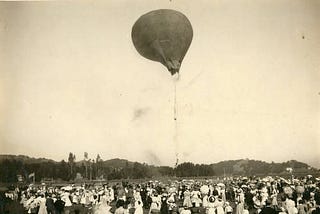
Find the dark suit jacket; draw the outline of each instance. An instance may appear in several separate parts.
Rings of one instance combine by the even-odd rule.
[[[271,207],[267,206],[263,208],[259,214],[277,214],[277,211],[274,211],[276,210]]]

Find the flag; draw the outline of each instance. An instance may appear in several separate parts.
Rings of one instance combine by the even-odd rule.
[[[29,173],[28,178],[30,178],[35,177],[35,173],[34,172],[30,174]]]

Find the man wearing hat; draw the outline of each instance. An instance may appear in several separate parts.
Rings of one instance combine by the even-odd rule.
[[[47,213],[50,214],[55,214],[54,200],[53,200],[51,196],[53,195],[49,194],[48,193],[48,197],[46,199],[46,203]]]
[[[316,209],[312,211],[312,213],[310,214],[320,214],[320,193],[318,192],[317,192],[314,197],[316,204]]]

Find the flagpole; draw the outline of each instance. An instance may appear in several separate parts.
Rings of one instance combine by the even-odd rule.
[[[35,171],[34,173],[33,180],[33,184],[35,184]]]

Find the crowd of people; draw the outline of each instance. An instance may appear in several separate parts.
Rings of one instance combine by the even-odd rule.
[[[314,177],[310,175],[299,179],[286,179],[279,177],[252,178],[242,177],[233,178],[215,179],[168,181],[164,182],[156,181],[140,182],[132,183],[126,182],[110,184],[71,185],[60,187],[56,186],[40,185],[30,185],[26,188],[16,188],[5,193],[4,200],[18,201],[21,206],[23,206],[24,213],[47,214],[69,214],[77,213],[100,214],[153,214],[157,213],[166,214],[191,214],[195,213],[208,214],[314,214],[320,214],[320,179]],[[5,212],[3,199],[1,199],[1,211]],[[12,213],[8,209],[7,213]]]

